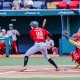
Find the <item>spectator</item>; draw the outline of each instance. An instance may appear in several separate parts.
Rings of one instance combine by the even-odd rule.
[[[20,8],[20,4],[19,6],[20,2],[21,1],[18,1],[14,0],[12,6],[12,10],[19,10]]]
[[[20,9],[32,9],[33,7],[33,1],[31,0],[23,0],[23,5],[24,7]]]
[[[8,36],[11,37],[13,42],[12,41],[12,46],[14,51],[16,55],[18,55],[17,44],[17,35],[20,36],[20,33],[15,29],[13,29],[13,24],[9,24],[9,29],[11,29],[7,31]]]
[[[0,26],[0,38],[2,35],[2,28]]]
[[[6,53],[6,47],[5,40],[1,40],[0,43],[0,54],[2,55]],[[0,37],[7,38],[9,36],[6,34],[6,30],[4,29],[2,29],[2,36]]]
[[[47,36],[46,42],[47,46],[47,50],[53,53],[54,54],[58,54],[58,50],[55,46],[54,48],[54,41],[49,37],[51,36]]]

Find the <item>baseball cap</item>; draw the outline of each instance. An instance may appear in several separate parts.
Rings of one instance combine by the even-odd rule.
[[[2,32],[6,32],[6,30],[4,29],[2,29]]]
[[[9,27],[13,27],[13,24],[11,23],[10,22]]]

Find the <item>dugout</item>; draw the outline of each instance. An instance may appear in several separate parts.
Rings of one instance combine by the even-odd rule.
[[[9,29],[8,25],[10,24],[8,23],[13,23],[14,25],[14,29],[17,29],[20,33],[21,35],[22,36],[18,37],[18,47],[19,53],[23,53],[26,52],[27,49],[33,45],[33,42],[30,38],[29,34],[30,28],[29,24],[32,20],[36,20],[40,23],[39,24],[41,28],[44,18],[43,16],[38,17],[40,16],[6,16],[4,17],[0,17],[0,26],[5,29],[8,30]],[[55,46],[59,47],[59,39],[61,36],[61,29],[60,16],[46,16],[44,17],[48,20],[47,21],[45,28],[53,35],[53,38],[55,42]]]
[[[29,26],[30,21],[35,20],[37,20],[38,21],[40,26],[42,26],[43,19],[46,18],[47,20],[46,26],[45,27],[53,36],[53,38],[55,42],[55,46],[59,48],[60,54],[61,55],[66,55],[64,54],[68,53],[68,56],[72,50],[75,50],[75,48],[72,45],[70,46],[70,44],[67,45],[67,49],[65,49],[67,42],[65,42],[65,41],[62,37],[61,35],[63,30],[67,29],[70,33],[70,36],[72,36],[72,34],[77,32],[79,28],[80,22],[79,24],[80,20],[80,17],[78,13],[77,15],[74,11],[70,10],[34,10],[30,11],[31,10],[27,11],[0,11],[0,25],[1,27],[6,29],[7,31],[8,29],[8,25],[9,23],[13,23],[14,24],[14,28],[18,30],[20,32],[21,36],[19,37],[18,38],[18,47],[19,53],[24,53],[29,47],[33,45],[33,41],[30,39],[29,34],[30,27]],[[73,47],[72,49],[68,50],[69,47],[72,47]],[[61,45],[64,43],[66,45]],[[63,43],[62,41],[63,39]]]

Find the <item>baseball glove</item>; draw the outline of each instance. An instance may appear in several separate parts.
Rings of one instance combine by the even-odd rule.
[[[67,30],[64,30],[62,34],[63,37],[68,38],[69,34]]]

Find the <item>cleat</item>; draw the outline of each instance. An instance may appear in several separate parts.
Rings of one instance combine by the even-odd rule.
[[[18,72],[23,72],[27,69],[23,69]]]
[[[22,70],[19,71],[21,72],[23,72],[28,69],[25,67],[24,66]]]
[[[80,64],[79,63],[76,67],[76,68],[80,68]]]
[[[56,71],[60,71],[60,69],[58,68],[56,69],[54,70]]]

